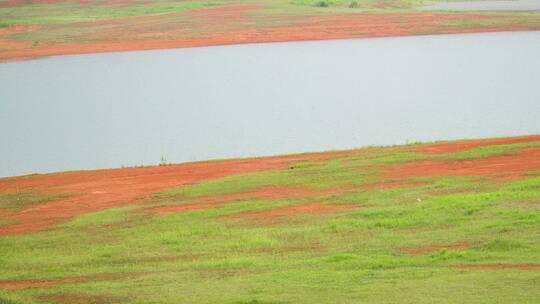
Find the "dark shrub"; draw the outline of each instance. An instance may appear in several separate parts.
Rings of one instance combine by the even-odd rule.
[[[316,3],[315,6],[320,7],[327,7],[329,6],[328,2],[324,1],[320,1]]]

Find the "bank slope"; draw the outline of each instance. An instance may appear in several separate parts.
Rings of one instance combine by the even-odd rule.
[[[153,1],[77,1],[73,0],[31,1],[0,1],[0,61],[11,61],[59,55],[192,47],[250,43],[356,38],[458,33],[540,30],[540,12],[462,12],[424,11],[415,9],[421,5],[440,1],[387,0],[383,1],[327,0],[304,0],[282,1],[269,0],[251,1],[246,0],[217,2],[213,1],[179,1],[175,0]]]
[[[521,137],[368,148],[356,150],[253,159],[207,162],[154,167],[60,173],[0,179],[0,303],[396,303],[458,303],[467,302],[534,303],[540,296],[538,285],[540,266],[540,136]]]

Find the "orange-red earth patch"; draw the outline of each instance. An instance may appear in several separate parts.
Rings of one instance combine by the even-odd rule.
[[[64,199],[33,206],[18,212],[1,212],[0,217],[18,222],[16,224],[0,227],[0,235],[12,235],[40,231],[48,228],[56,224],[64,222],[76,216],[106,209],[145,203],[144,197],[167,189],[195,184],[232,175],[279,169],[287,169],[292,162],[313,161],[352,155],[359,152],[343,152],[321,153],[254,159],[193,163],[167,166],[72,172],[44,175],[16,177],[0,179],[0,193],[10,193],[30,191],[36,191],[51,194],[74,194]]]

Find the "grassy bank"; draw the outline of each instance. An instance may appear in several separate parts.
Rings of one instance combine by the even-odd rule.
[[[80,209],[85,193],[64,194],[73,188],[39,181],[55,178],[50,176],[33,176],[0,180],[0,229],[4,229],[0,241],[0,303],[397,303],[536,303],[540,297],[540,136],[523,138],[375,148],[273,159],[287,164],[274,169],[236,173],[180,187],[166,187],[159,191],[134,198],[118,207],[110,203],[100,211],[83,213],[47,226],[39,231],[9,230],[13,225],[32,224],[33,219],[24,216],[37,209],[49,214],[69,212],[65,201]],[[113,184],[121,172],[144,172],[150,168],[81,173],[76,179],[78,184],[101,179]],[[102,198],[86,185],[91,197],[85,204],[99,203]],[[244,162],[261,162],[265,159],[253,159]],[[181,165],[176,173],[181,179]],[[217,166],[211,161],[204,166]]]
[[[416,10],[417,6],[438,2],[433,0],[370,0],[366,1],[332,0],[303,0],[281,1],[276,0],[206,1],[178,1],[174,0],[152,1],[78,1],[70,0],[38,1],[0,0],[0,62],[56,55],[216,45],[263,42],[352,38],[457,33],[529,30],[540,30],[540,13],[530,12],[428,12]]]

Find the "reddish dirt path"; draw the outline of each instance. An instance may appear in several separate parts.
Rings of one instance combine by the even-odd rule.
[[[289,168],[290,162],[314,160],[320,160],[354,154],[354,152],[334,152],[241,160],[221,161],[202,163],[195,163],[158,167],[135,168],[61,173],[57,174],[20,177],[0,179],[0,193],[9,193],[29,191],[38,191],[46,193],[69,193],[78,195],[57,201],[42,204],[11,214],[7,211],[0,214],[4,218],[18,222],[18,224],[0,227],[0,235],[21,234],[43,230],[53,225],[64,222],[78,215],[99,211],[109,208],[120,207],[144,202],[141,197],[159,192],[165,189],[190,185],[227,176],[245,173]]]
[[[455,142],[436,144],[416,149],[417,152],[429,154],[445,154],[465,151],[480,147],[499,145],[504,145],[520,143],[525,143],[536,142],[540,141],[540,135],[533,136],[529,136],[510,138],[502,138],[479,140],[471,140],[460,142]]]
[[[174,13],[161,15],[87,22],[58,26],[42,26],[23,29],[33,37],[48,36],[58,33],[72,33],[65,42],[62,37],[35,45],[32,41],[19,39],[8,29],[0,30],[0,61],[11,61],[58,55],[180,48],[253,43],[362,38],[436,34],[534,30],[533,26],[522,25],[518,22],[512,22],[512,26],[497,26],[497,20],[507,20],[505,16],[442,14],[421,13],[349,14],[330,16],[299,16],[273,15],[266,13],[261,5],[251,6],[229,6],[204,9],[183,13]],[[483,26],[461,26],[455,25],[479,20],[494,20]]]

